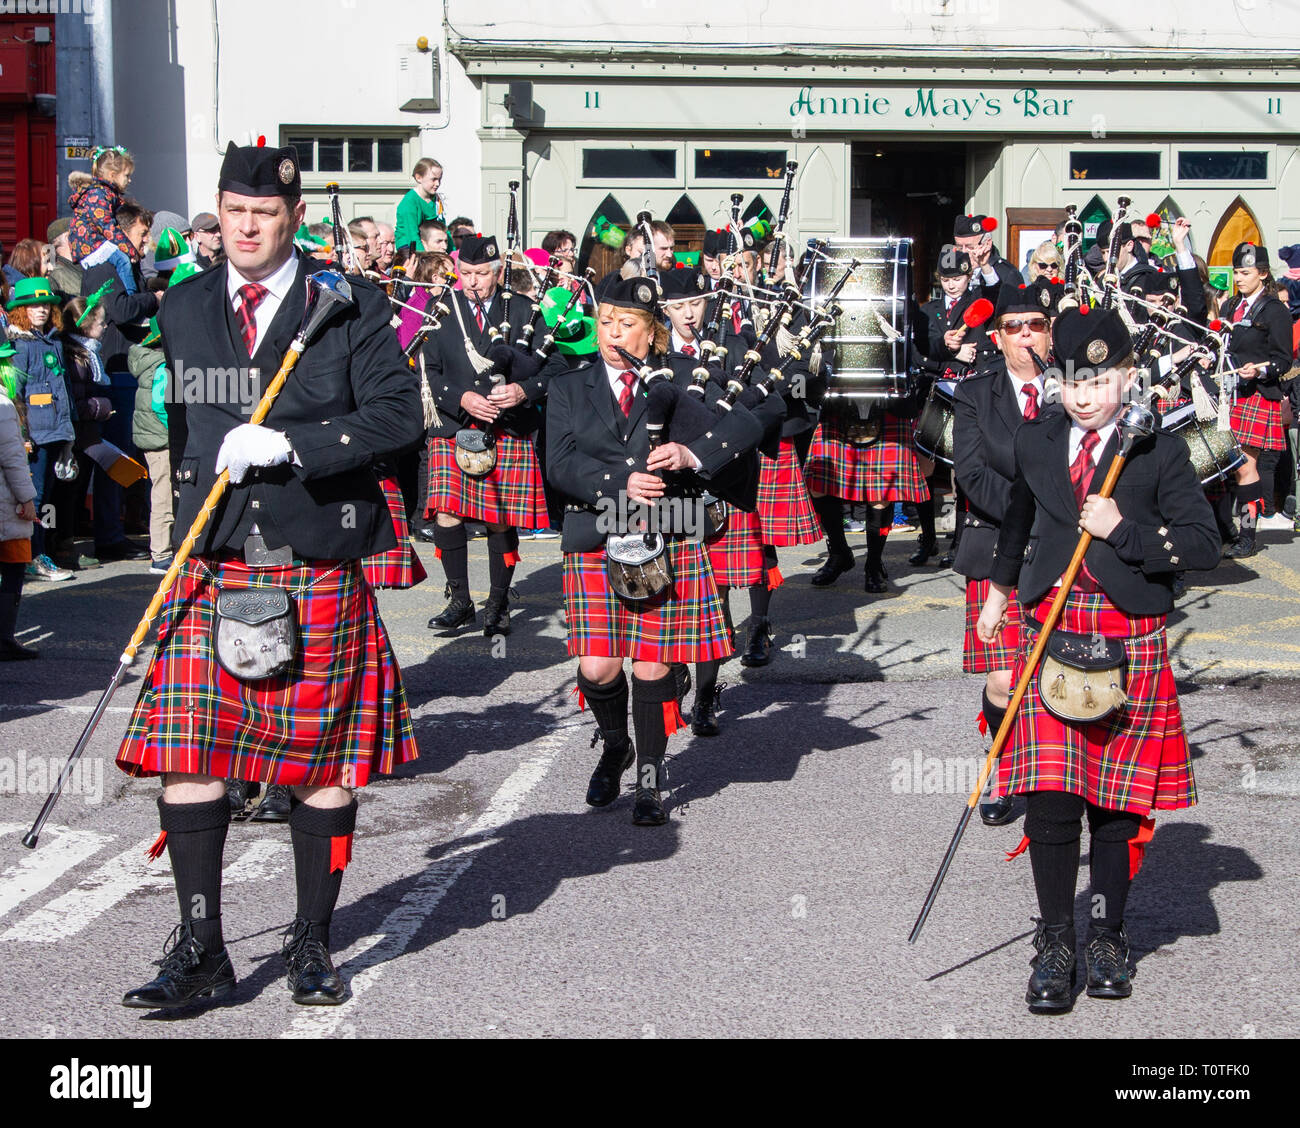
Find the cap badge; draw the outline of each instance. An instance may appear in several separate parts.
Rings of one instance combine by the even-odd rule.
[[[1040,291],[1039,300],[1044,309],[1050,309],[1052,298],[1051,292],[1043,287]]]
[[[1086,356],[1089,363],[1096,365],[1102,363],[1107,357],[1109,349],[1104,340],[1100,339],[1094,339],[1086,346]]]
[[[636,301],[649,305],[653,300],[653,292],[648,284],[642,283],[637,286],[635,293]]]
[[[493,241],[485,244],[484,252],[487,256],[489,260],[494,259],[498,257],[498,248],[496,243]]]
[[[1256,255],[1252,252],[1248,252],[1241,256],[1241,262],[1243,267],[1254,267],[1256,264]]]
[[[296,168],[294,162],[290,159],[286,158],[280,164],[278,168],[278,175],[281,183],[287,186],[293,183],[296,172]]]

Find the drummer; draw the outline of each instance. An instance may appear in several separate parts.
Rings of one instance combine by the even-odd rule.
[[[1014,443],[1017,430],[1043,415],[1060,412],[1059,403],[1045,403],[1043,378],[1033,356],[1047,362],[1051,343],[1050,328],[1055,296],[1050,283],[1040,281],[1028,286],[1001,288],[991,336],[998,353],[986,366],[957,385],[955,395],[954,476],[968,503],[954,568],[967,578],[963,671],[986,676],[980,717],[990,733],[997,733],[1009,702],[1012,668],[1019,643],[1019,608],[1013,596],[1009,605],[1007,626],[993,643],[982,642],[974,629],[989,592],[997,542],[1015,477]],[[1012,821],[1012,799],[1008,795],[980,805],[981,819],[994,827]]]
[[[927,397],[934,382],[960,380],[974,370],[978,340],[984,336],[984,330],[968,329],[962,319],[978,298],[970,287],[972,266],[969,254],[953,245],[945,245],[941,251],[935,278],[943,296],[920,305],[913,340],[917,356],[916,368],[921,374],[922,383],[918,395]],[[921,532],[917,551],[908,561],[914,566],[924,565],[937,551],[934,496],[937,488],[934,463],[923,454],[919,460],[932,497],[916,506]]]

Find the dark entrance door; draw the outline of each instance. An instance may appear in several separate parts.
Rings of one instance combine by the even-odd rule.
[[[855,142],[852,147],[852,183],[850,221],[850,237],[911,237],[914,241],[913,278],[918,301],[929,300],[932,277],[942,245],[951,242],[954,217],[963,210],[966,197],[966,145],[883,140]]]

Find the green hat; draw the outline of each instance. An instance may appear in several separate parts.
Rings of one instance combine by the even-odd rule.
[[[162,338],[156,315],[149,320],[149,327],[150,331],[141,343],[145,347],[151,346],[160,342]]]
[[[42,277],[21,278],[15,285],[5,309],[12,310],[21,307],[44,304],[57,305],[59,301],[49,280]]]
[[[596,352],[598,348],[595,319],[590,316],[583,316],[576,325],[568,321],[565,326],[556,333],[556,347],[561,354],[569,356],[585,356]]]
[[[17,350],[15,345],[7,339],[0,338],[0,361],[7,360],[16,355]]]
[[[628,234],[601,214],[594,222],[592,232],[595,238],[610,248],[617,250],[621,249],[626,241]]]
[[[193,262],[183,262],[173,271],[167,289],[173,288],[195,275],[202,273],[202,269]]]
[[[572,295],[571,291],[564,287],[554,287],[546,292],[539,305],[549,330],[554,331],[571,299]],[[582,318],[582,310],[579,302],[568,314],[564,322],[566,335],[580,323]]]
[[[76,320],[76,325],[79,329],[113,289],[115,282],[119,280],[115,277],[103,284],[93,293],[86,297],[86,307],[82,315]]]
[[[311,234],[308,225],[304,223],[298,230],[294,237],[294,244],[297,249],[309,253],[325,249],[329,246],[326,242]]]
[[[167,227],[159,236],[154,253],[155,266],[159,273],[173,271],[183,263],[193,263],[195,258],[183,236],[173,228]]]

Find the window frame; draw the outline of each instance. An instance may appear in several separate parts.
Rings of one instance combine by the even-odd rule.
[[[643,186],[647,188],[662,189],[684,187],[685,142],[676,140],[639,139],[635,141],[597,140],[579,142],[576,147],[576,163],[577,175],[574,183],[575,187],[595,188],[604,187],[611,188]],[[675,155],[676,174],[672,177],[650,178],[641,176],[633,177],[586,177],[583,173],[586,151],[635,151],[639,150],[672,150]]]
[[[1083,191],[1100,187],[1106,189],[1130,189],[1136,194],[1151,189],[1167,194],[1171,184],[1170,180],[1172,153],[1172,146],[1168,143],[1129,142],[1124,140],[1108,141],[1104,144],[1088,144],[1082,141],[1066,141],[1061,146],[1061,184],[1064,189]],[[1072,175],[1072,152],[1090,152],[1135,152],[1159,154],[1161,162],[1159,177],[1152,179],[1136,180],[1130,177],[1074,179]],[[1089,191],[1090,196],[1096,192]]]
[[[1175,145],[1170,170],[1172,177],[1178,173],[1177,156],[1183,152],[1264,152],[1267,165],[1267,176],[1262,179],[1171,179],[1171,192],[1177,188],[1231,189],[1240,192],[1252,189],[1272,189],[1277,187],[1277,145],[1268,142],[1250,143],[1246,142],[1217,144],[1213,142]]]
[[[280,127],[280,142],[283,147],[309,136],[313,143],[311,172],[304,169],[302,176],[304,191],[321,191],[329,183],[367,189],[410,188],[413,183],[410,170],[419,158],[419,131],[408,127],[380,126],[367,127],[361,126],[299,125]],[[322,172],[319,168],[319,142],[324,138],[342,140],[344,144],[343,163],[347,164],[350,141],[370,138],[372,166],[379,166],[379,140],[401,140],[403,147],[403,168],[394,172],[351,172],[346,169]]]

